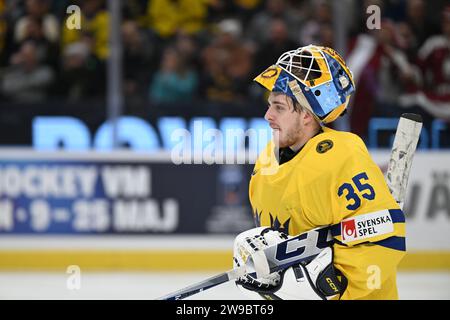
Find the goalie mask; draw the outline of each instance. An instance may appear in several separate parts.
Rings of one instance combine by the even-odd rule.
[[[254,80],[272,92],[281,92],[291,97],[303,107],[311,111],[320,122],[325,124],[336,120],[345,110],[348,104],[351,94],[355,91],[355,87],[351,71],[349,70],[341,56],[331,48],[310,45],[286,52],[281,55],[275,65],[271,66],[255,78]]]

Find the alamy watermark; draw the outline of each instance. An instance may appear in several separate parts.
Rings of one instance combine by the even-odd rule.
[[[368,289],[373,290],[377,290],[381,288],[381,270],[379,266],[377,265],[371,265],[369,266],[368,266],[366,271],[369,276],[368,276],[366,284]]]
[[[68,290],[80,290],[81,288],[81,270],[79,266],[77,265],[71,265],[67,267],[66,272],[69,275],[66,281],[66,286]]]
[[[377,30],[381,29],[381,10],[379,6],[377,5],[369,5],[366,10],[366,13],[370,15],[369,16],[366,21],[366,25],[369,30],[372,30],[377,29]]]
[[[71,5],[67,7],[66,12],[69,15],[66,20],[66,27],[70,30],[75,30],[73,29],[80,30],[81,28],[81,10],[79,6],[75,5]]]
[[[277,163],[278,152],[274,149],[262,154],[261,153],[272,138],[271,130],[250,128],[246,130],[240,128],[236,128],[221,130],[214,128],[205,129],[205,125],[201,120],[193,121],[193,126],[191,131],[184,129],[177,129],[173,131],[170,137],[172,143],[171,154],[171,162],[177,165],[182,164],[239,164],[254,163],[259,156],[260,165],[263,165],[262,174],[274,174],[278,168]]]

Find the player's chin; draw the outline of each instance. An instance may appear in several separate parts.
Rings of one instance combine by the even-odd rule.
[[[282,148],[290,147],[289,146],[289,144],[287,143],[280,143],[277,145],[276,146],[281,149]]]

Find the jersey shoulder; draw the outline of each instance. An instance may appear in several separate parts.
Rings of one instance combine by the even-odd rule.
[[[351,152],[349,151],[368,151],[362,139],[357,135],[349,132],[334,130],[323,126],[323,133],[316,136],[310,141],[315,144],[316,153],[322,154],[326,154],[327,150],[334,150],[334,152],[339,151],[337,152],[346,151],[349,155]],[[332,153],[327,154],[331,155]]]
[[[309,167],[315,168],[316,170],[321,171],[335,170],[340,167],[346,167],[356,162],[364,163],[372,160],[363,141],[358,135],[348,132],[339,131],[324,127],[323,130],[324,132],[316,136],[309,141],[303,157],[302,162]]]

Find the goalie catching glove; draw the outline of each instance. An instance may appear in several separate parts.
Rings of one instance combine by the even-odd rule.
[[[305,264],[294,265],[284,270],[272,273],[263,278],[256,278],[247,274],[239,278],[236,282],[237,287],[247,296],[254,299],[266,299],[270,300],[274,299],[289,300],[324,300],[336,298],[343,293],[346,287],[347,280],[333,265],[333,252],[331,247],[326,247],[319,255],[309,262]],[[244,265],[249,257],[255,252],[284,241],[290,238],[285,234],[266,227],[258,227],[241,233],[236,238],[234,242],[234,254],[233,259],[235,268]]]

